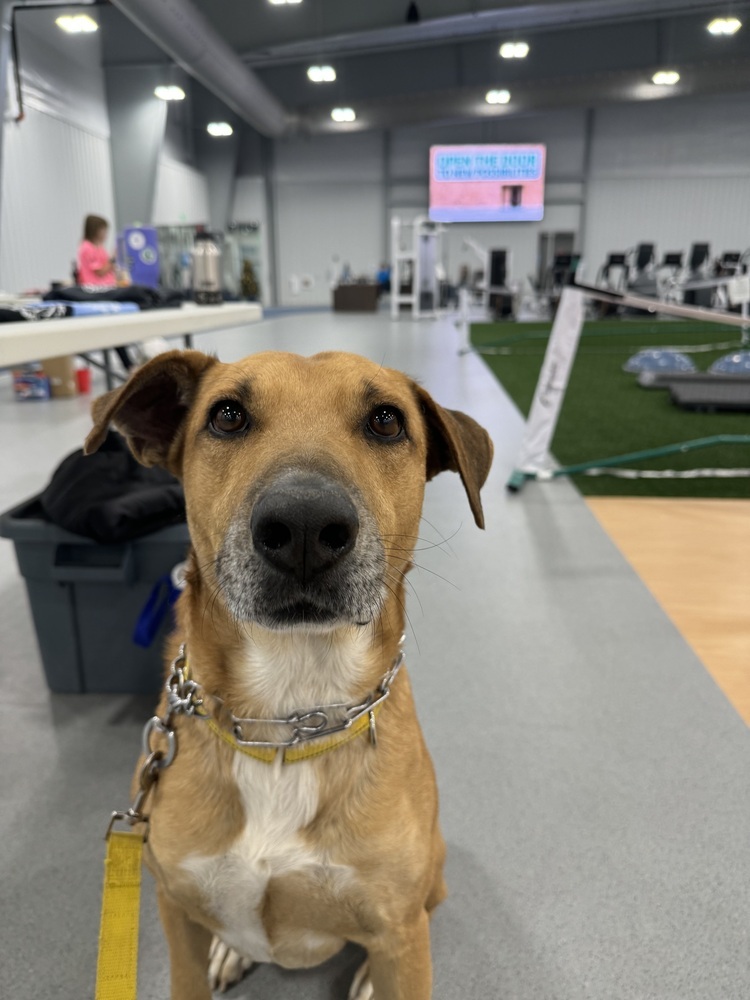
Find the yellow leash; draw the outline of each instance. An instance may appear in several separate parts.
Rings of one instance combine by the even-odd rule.
[[[135,832],[111,832],[108,837],[101,916],[95,1000],[136,1000],[137,987],[138,939],[143,835]]]
[[[94,1000],[136,1000],[137,992],[138,940],[143,845],[147,836],[149,818],[142,813],[143,806],[162,769],[170,764],[174,756],[174,743],[170,744],[166,755],[160,750],[153,750],[150,745],[150,734],[155,728],[153,718],[147,725],[143,735],[147,753],[139,775],[139,789],[129,809],[125,812],[113,811],[106,835],[107,849],[105,859],[96,984]],[[131,827],[141,825],[141,830],[122,832],[112,830],[116,822],[127,822]]]

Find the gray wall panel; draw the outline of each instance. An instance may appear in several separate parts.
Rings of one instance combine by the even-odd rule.
[[[0,231],[0,288],[10,292],[47,287],[50,280],[68,280],[82,233],[85,214],[95,213],[115,222],[110,157],[109,126],[100,61],[100,44],[97,36],[66,38],[53,26],[57,36],[50,34],[48,22],[53,23],[54,11],[35,10],[19,12],[19,49],[25,116],[22,122],[5,122],[2,185],[2,227]]]
[[[750,116],[750,95],[743,94],[691,101],[671,100],[605,109],[596,112],[592,153],[592,168],[588,194],[585,249],[590,266],[594,272],[608,252],[624,250],[641,241],[655,241],[659,252],[686,250],[692,242],[709,242],[715,254],[727,250],[745,250],[750,244],[750,133],[746,127]]]
[[[2,232],[0,236],[0,288],[13,292],[31,288],[47,287],[50,280],[70,280],[72,263],[82,236],[84,215],[94,213],[113,220],[114,210],[110,170],[109,141],[34,110],[29,112],[21,125],[6,124],[2,194]],[[110,231],[110,246],[114,245]]]
[[[209,224],[209,204],[206,178],[201,172],[194,168],[162,156],[158,164],[152,220],[154,225]]]

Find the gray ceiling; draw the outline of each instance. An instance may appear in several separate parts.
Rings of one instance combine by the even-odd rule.
[[[531,112],[550,108],[592,106],[602,103],[750,89],[750,5],[723,0],[523,0],[416,0],[422,18],[419,24],[405,24],[407,0],[381,0],[355,3],[351,0],[305,0],[293,6],[276,6],[265,0],[191,0],[194,6],[284,106],[295,128],[312,131],[341,129],[330,120],[330,108],[345,104],[356,108],[359,128]],[[162,61],[168,58],[118,11],[109,8],[103,21],[104,62],[122,64]],[[713,38],[705,29],[711,16],[736,12],[747,24],[732,38]],[[500,42],[522,37],[532,48],[526,60],[508,61],[497,56]],[[335,83],[315,85],[305,75],[311,62],[330,62],[338,72]],[[676,88],[655,88],[650,82],[651,73],[659,67],[678,68],[682,78]],[[492,108],[483,101],[486,90],[505,86],[513,94],[509,105]]]

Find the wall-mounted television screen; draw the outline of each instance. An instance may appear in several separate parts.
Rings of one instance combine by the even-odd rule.
[[[497,145],[475,145],[432,146],[430,150],[430,219],[437,222],[473,222],[538,221],[543,218],[546,147],[540,144],[530,145],[513,144]]]

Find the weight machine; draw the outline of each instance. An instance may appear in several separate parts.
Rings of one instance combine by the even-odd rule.
[[[440,263],[440,243],[444,227],[431,221],[426,216],[418,216],[411,222],[403,222],[398,216],[391,219],[391,318],[398,318],[401,305],[409,305],[413,318],[436,317],[440,302],[440,288],[438,274]]]
[[[474,287],[480,298],[481,304],[484,310],[495,315],[512,316],[514,291],[511,287],[509,279],[511,271],[512,257],[511,251],[504,249],[487,249],[469,236],[463,239],[462,248],[472,250],[481,263],[481,278],[475,283]]]

